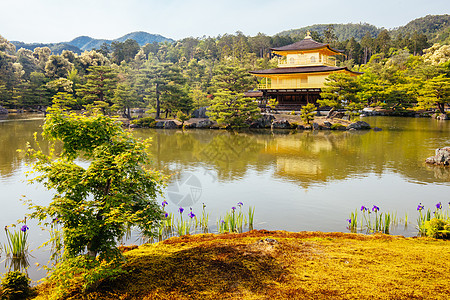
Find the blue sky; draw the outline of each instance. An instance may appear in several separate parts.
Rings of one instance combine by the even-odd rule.
[[[114,39],[134,31],[143,31],[160,34],[169,38],[178,39],[186,37],[216,36],[220,34],[233,33],[239,30],[248,35],[255,35],[259,32],[272,35],[284,30],[293,29],[315,24],[330,23],[353,23],[366,22],[379,27],[392,28],[404,25],[411,20],[429,14],[450,14],[450,0],[380,0],[376,1],[356,0],[312,0],[308,1],[298,0],[272,1],[266,0],[166,0],[159,1],[150,0],[0,0],[0,5],[2,12],[0,19],[0,34],[9,40],[17,40],[27,42],[51,42],[68,41],[80,35],[86,35],[96,38]]]

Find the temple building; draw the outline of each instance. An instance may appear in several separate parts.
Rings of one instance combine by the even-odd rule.
[[[308,103],[315,103],[320,97],[321,90],[325,85],[326,79],[330,74],[343,72],[352,76],[357,76],[363,73],[351,71],[345,67],[337,67],[335,55],[343,55],[342,51],[336,50],[332,48],[327,44],[320,43],[313,40],[308,32],[306,37],[302,40],[293,44],[277,48],[271,48],[272,53],[276,54],[282,57],[279,61],[277,68],[271,69],[252,71],[250,73],[255,76],[263,78],[257,88],[262,92],[263,99],[276,99],[278,103],[277,109],[284,110],[298,110],[304,105]]]

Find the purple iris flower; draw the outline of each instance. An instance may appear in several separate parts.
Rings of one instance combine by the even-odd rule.
[[[182,214],[184,210],[181,206],[179,209],[180,210],[178,210],[180,214]]]
[[[237,205],[239,206],[243,206],[243,203],[242,202],[238,202]]]
[[[347,219],[347,221],[350,225],[351,223],[351,219]]]
[[[194,218],[195,216],[195,215],[192,211],[187,215],[191,218]]]
[[[232,207],[233,212],[236,208],[237,207]]]
[[[420,203],[417,208],[417,211],[420,211],[424,209],[424,207],[425,206],[421,205],[421,203]]]
[[[442,209],[442,203],[440,202],[436,204],[436,208],[438,209]]]
[[[379,211],[379,207],[375,205],[374,205],[372,209],[373,212],[378,212]]]
[[[162,205],[164,208],[167,204],[168,206],[168,203],[165,199],[162,203]]]
[[[168,218],[169,214],[166,212],[164,216],[166,218]]]
[[[23,232],[25,232],[30,229],[29,228],[27,225],[23,225],[21,228],[22,233]]]
[[[361,206],[361,211],[367,211],[368,210],[365,206]]]

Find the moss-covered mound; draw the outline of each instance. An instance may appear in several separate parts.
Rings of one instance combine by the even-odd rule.
[[[281,231],[253,231],[241,234],[197,235],[174,238],[155,244],[144,245],[134,250],[124,253],[128,260],[126,267],[129,273],[113,280],[102,282],[96,290],[87,295],[77,295],[74,299],[260,299],[448,299],[450,292],[450,245],[448,241],[437,240],[426,238],[408,238],[378,234],[369,236],[356,234],[309,232],[293,233]]]

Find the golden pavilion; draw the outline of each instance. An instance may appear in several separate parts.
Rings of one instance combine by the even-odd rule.
[[[337,67],[335,55],[344,55],[341,51],[331,48],[329,44],[320,43],[313,40],[308,32],[304,39],[296,43],[276,48],[271,48],[272,53],[281,56],[279,60],[277,68],[253,71],[249,72],[253,75],[263,78],[257,88],[262,92],[263,98],[269,98],[276,99],[278,103],[277,109],[286,110],[299,110],[301,106],[310,103],[315,103],[320,97],[321,90],[325,85],[326,79],[330,74],[340,72],[346,73],[352,76],[357,76],[363,73],[351,71],[346,67]]]

